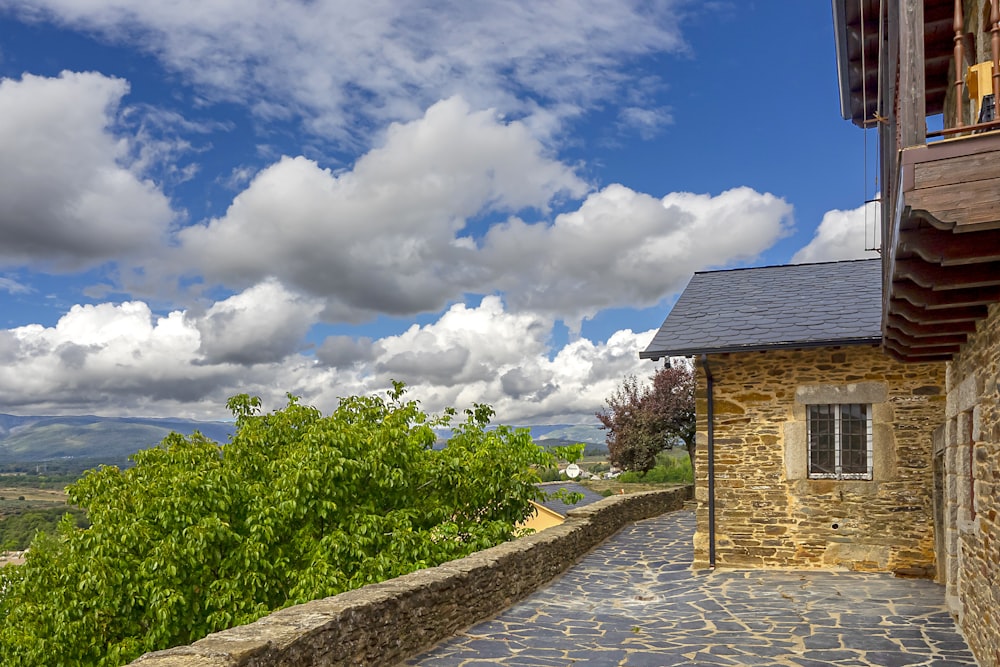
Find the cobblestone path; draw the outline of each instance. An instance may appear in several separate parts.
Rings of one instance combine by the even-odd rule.
[[[484,667],[489,665],[551,667],[574,665],[621,667],[772,665],[802,667],[951,667],[977,665],[944,606],[942,588],[930,581],[898,579],[890,575],[823,571],[730,570],[694,572],[691,567],[694,512],[681,511],[633,524],[602,544],[552,584],[488,621],[482,622],[403,664],[433,667]]]

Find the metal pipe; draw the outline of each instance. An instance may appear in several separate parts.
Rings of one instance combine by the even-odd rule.
[[[714,458],[714,377],[711,371],[706,354],[701,354],[701,362],[706,374],[707,386],[707,466],[708,488],[709,556],[709,567],[713,569],[716,567],[716,533],[715,510],[715,481]]]

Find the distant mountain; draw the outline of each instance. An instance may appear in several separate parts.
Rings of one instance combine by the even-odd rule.
[[[598,425],[560,425],[552,427],[530,427],[534,438],[539,441],[551,439],[570,441],[577,443],[596,444],[606,444],[606,431]],[[539,432],[535,429],[552,429]]]
[[[0,414],[0,464],[45,462],[62,459],[86,460],[92,465],[103,463],[119,463],[137,451],[157,444],[172,431],[187,435],[199,430],[206,437],[221,443],[227,442],[235,429],[232,422],[206,422],[178,419],[130,418],[114,418],[93,416],[38,416],[28,417]],[[581,444],[604,446],[606,433],[597,425],[563,425],[529,425],[532,436],[540,445]],[[442,430],[437,434],[443,440],[452,436],[450,431]]]
[[[606,432],[597,425],[576,425],[558,424],[556,425],[519,425],[515,428],[526,428],[530,430],[532,438],[537,442],[544,445],[547,440],[559,441],[570,444],[579,443],[604,445],[606,441]],[[452,434],[452,429],[435,429],[440,442],[449,439]]]
[[[180,419],[131,418],[112,418],[92,416],[34,416],[28,417],[0,414],[0,463],[46,461],[58,459],[93,459],[99,461],[117,462],[140,450],[157,444],[172,431],[187,435],[199,431],[208,438],[220,442],[227,442],[234,429],[234,424],[227,422],[204,422]]]

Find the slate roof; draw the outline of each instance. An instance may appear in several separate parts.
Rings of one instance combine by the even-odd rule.
[[[584,497],[576,503],[572,504],[567,504],[561,499],[555,498],[537,502],[539,504],[556,513],[564,518],[569,510],[587,505],[604,499],[605,497],[577,483],[569,482],[550,482],[538,484],[545,492],[550,493],[563,489],[571,493],[581,493]]]
[[[878,343],[881,338],[881,259],[871,259],[700,272],[694,275],[648,347],[640,354],[640,358],[658,359],[663,357],[787,348]]]

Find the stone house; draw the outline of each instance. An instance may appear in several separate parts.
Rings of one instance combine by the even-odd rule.
[[[1000,234],[1000,42],[1000,0],[832,0],[842,116],[862,128],[877,128],[882,189],[882,345],[886,353],[911,365],[937,361],[946,366],[946,409],[936,432],[933,462],[941,497],[935,522],[938,577],[946,586],[946,597],[981,665],[1000,665]]]
[[[933,433],[945,414],[942,364],[903,364],[880,350],[880,263],[878,259],[703,272],[695,274],[642,357],[653,359],[686,356],[696,357],[697,403],[696,497],[698,501],[695,566],[835,567],[933,577],[935,565],[933,474],[931,467]]]

